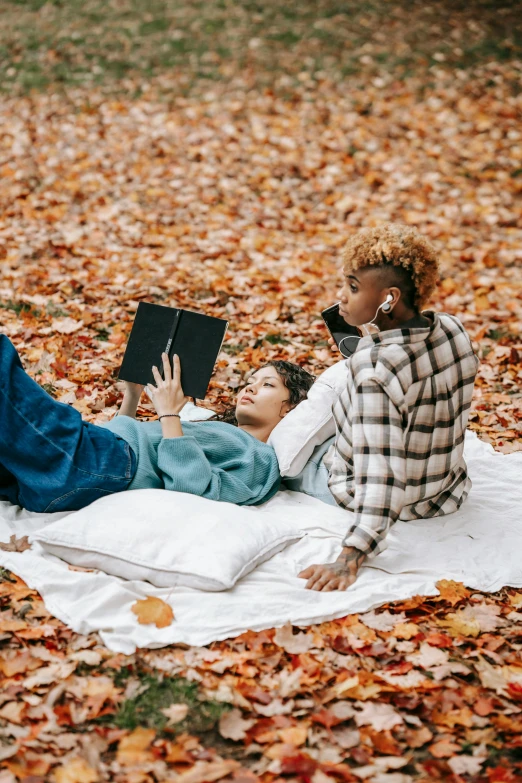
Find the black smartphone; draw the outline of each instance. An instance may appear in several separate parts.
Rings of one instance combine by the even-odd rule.
[[[330,333],[343,357],[348,358],[353,354],[357,347],[360,336],[359,329],[346,323],[339,311],[339,302],[322,311],[321,315]]]

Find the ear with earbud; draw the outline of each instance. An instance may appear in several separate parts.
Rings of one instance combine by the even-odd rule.
[[[385,301],[380,305],[380,309],[385,313],[389,313],[391,310],[391,302],[393,302],[393,296],[392,294],[388,294]]]

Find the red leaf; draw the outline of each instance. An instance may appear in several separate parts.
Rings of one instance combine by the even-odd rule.
[[[408,661],[400,661],[398,662],[392,663],[385,667],[385,671],[395,674],[400,675],[405,674],[410,671],[413,667],[412,663]]]
[[[249,685],[243,682],[239,682],[237,686],[238,691],[246,698],[251,701],[255,701],[261,704],[267,705],[270,704],[273,699],[273,695],[259,687]]]
[[[518,701],[522,700],[522,683],[516,682],[508,683],[508,690],[511,697],[512,698]]]
[[[433,631],[427,635],[425,640],[429,645],[442,648],[451,647],[453,644],[453,639],[449,635]]]
[[[472,706],[477,715],[484,717],[490,714],[495,711],[494,702],[493,698],[480,697]]]
[[[286,757],[281,760],[281,775],[296,776],[306,783],[310,783],[312,777],[318,766],[318,762],[307,755],[301,753],[290,757]]]
[[[504,767],[498,766],[496,767],[487,769],[487,772],[489,783],[520,783],[520,776],[516,775],[510,770]]]
[[[316,723],[318,723],[328,729],[343,722],[343,719],[338,718],[337,716],[327,709],[323,709],[318,712],[314,713],[310,716],[312,720]]]

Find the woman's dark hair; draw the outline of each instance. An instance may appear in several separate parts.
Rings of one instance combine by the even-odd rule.
[[[308,372],[298,365],[284,360],[273,360],[258,368],[252,374],[266,367],[273,367],[276,371],[289,392],[289,397],[288,401],[292,409],[305,399],[309,390],[315,381],[315,376]],[[238,424],[235,414],[235,407],[229,407],[225,411],[210,418],[206,421],[218,421],[227,423],[237,426]]]

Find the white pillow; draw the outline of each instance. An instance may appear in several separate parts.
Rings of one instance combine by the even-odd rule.
[[[256,509],[207,499],[186,493],[154,489],[142,489],[113,494],[99,499],[87,507],[51,523],[31,536],[31,541],[37,542],[48,552],[73,565],[96,569],[130,580],[146,580],[159,587],[174,587],[178,585],[209,591],[227,590],[259,564],[304,535],[293,523],[273,517],[262,509]]]
[[[205,420],[215,415],[215,411],[204,408],[200,406],[196,406],[192,401],[188,401],[184,406],[180,412],[180,417],[182,421],[198,421]]]
[[[332,407],[339,395],[346,387],[348,370],[346,360],[342,360],[329,368],[316,380],[308,393],[307,398],[291,411],[284,418],[273,430],[267,442],[274,448],[278,460],[281,476],[294,477],[300,473],[316,447],[335,434],[335,425],[332,413]]]

